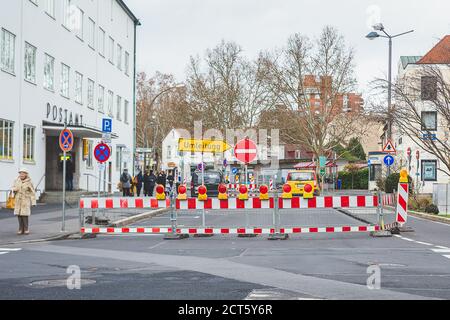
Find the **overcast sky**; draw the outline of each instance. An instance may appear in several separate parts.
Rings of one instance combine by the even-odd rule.
[[[365,35],[372,30],[369,26],[378,21],[383,21],[387,31],[393,34],[415,29],[415,33],[394,39],[394,75],[396,72],[399,55],[423,55],[443,36],[450,33],[450,1],[446,0],[285,0],[124,0],[143,23],[138,32],[138,70],[152,74],[156,71],[174,74],[179,82],[184,79],[187,64],[191,55],[203,54],[207,48],[213,47],[223,39],[234,41],[241,45],[249,58],[254,58],[261,49],[280,48],[291,34],[298,32],[313,37],[317,37],[324,25],[336,26],[344,36],[348,45],[352,46],[356,52],[356,73],[359,83],[359,91],[364,92],[367,87],[367,83],[375,77],[385,77],[387,73],[388,45],[387,39],[366,40]]]

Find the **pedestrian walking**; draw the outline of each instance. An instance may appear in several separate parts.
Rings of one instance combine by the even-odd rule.
[[[31,207],[36,205],[36,193],[27,169],[23,168],[24,169],[20,169],[18,178],[14,182],[12,189],[14,195],[15,201],[15,208],[14,213],[18,218],[19,226],[18,235],[29,235],[29,218],[31,214]]]
[[[128,173],[128,169],[124,169],[122,174],[120,178],[120,182],[122,183],[123,195],[125,197],[129,197],[130,195],[130,191],[132,182],[132,178],[130,174]]]
[[[174,171],[172,170],[169,175],[168,174],[167,180],[169,184],[171,189],[173,188],[173,184],[175,179],[174,175]]]
[[[139,170],[139,172],[135,178],[136,186],[136,196],[139,197],[141,196],[141,191],[143,186],[144,178],[144,177],[141,170]]]
[[[73,191],[73,176],[74,178],[73,171],[73,164],[70,158],[66,162],[66,190],[69,191]]]
[[[148,173],[148,170],[144,176],[144,196],[153,196],[153,194],[155,186],[157,179],[158,178],[154,175],[153,170],[150,170]]]

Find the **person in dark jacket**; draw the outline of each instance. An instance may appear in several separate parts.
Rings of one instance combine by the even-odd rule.
[[[72,162],[69,158],[66,162],[66,190],[69,191],[73,191],[73,177],[74,179],[73,170],[74,170]]]
[[[157,179],[157,184],[159,185],[163,185],[165,189],[166,185],[167,179],[166,175],[164,171],[161,171],[158,176]]]
[[[153,172],[153,170],[150,170],[150,172],[147,171],[144,176],[144,196],[153,196],[153,192],[155,187],[156,181],[157,179]]]
[[[130,174],[128,173],[128,169],[124,169],[124,170],[120,177],[120,182],[122,183],[123,195],[125,197],[129,197],[131,193],[130,192],[131,187],[132,183],[132,178]]]
[[[136,196],[139,197],[141,196],[141,192],[144,180],[144,177],[141,170],[139,170],[139,172],[136,177]]]
[[[174,175],[174,171],[170,171],[172,172],[168,175],[167,180],[171,189],[173,188],[173,184],[175,179]]]

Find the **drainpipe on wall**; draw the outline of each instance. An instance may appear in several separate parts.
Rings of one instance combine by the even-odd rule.
[[[137,70],[136,64],[137,60],[137,26],[140,26],[141,24],[139,20],[134,21],[134,51],[133,58],[134,62],[133,79],[133,135],[132,158],[132,168],[133,176],[135,176],[135,172],[136,168],[135,164],[136,148],[136,92]]]

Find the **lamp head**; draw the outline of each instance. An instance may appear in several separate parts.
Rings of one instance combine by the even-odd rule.
[[[374,31],[372,32],[371,32],[365,37],[368,38],[369,40],[373,40],[381,36],[376,32]]]

